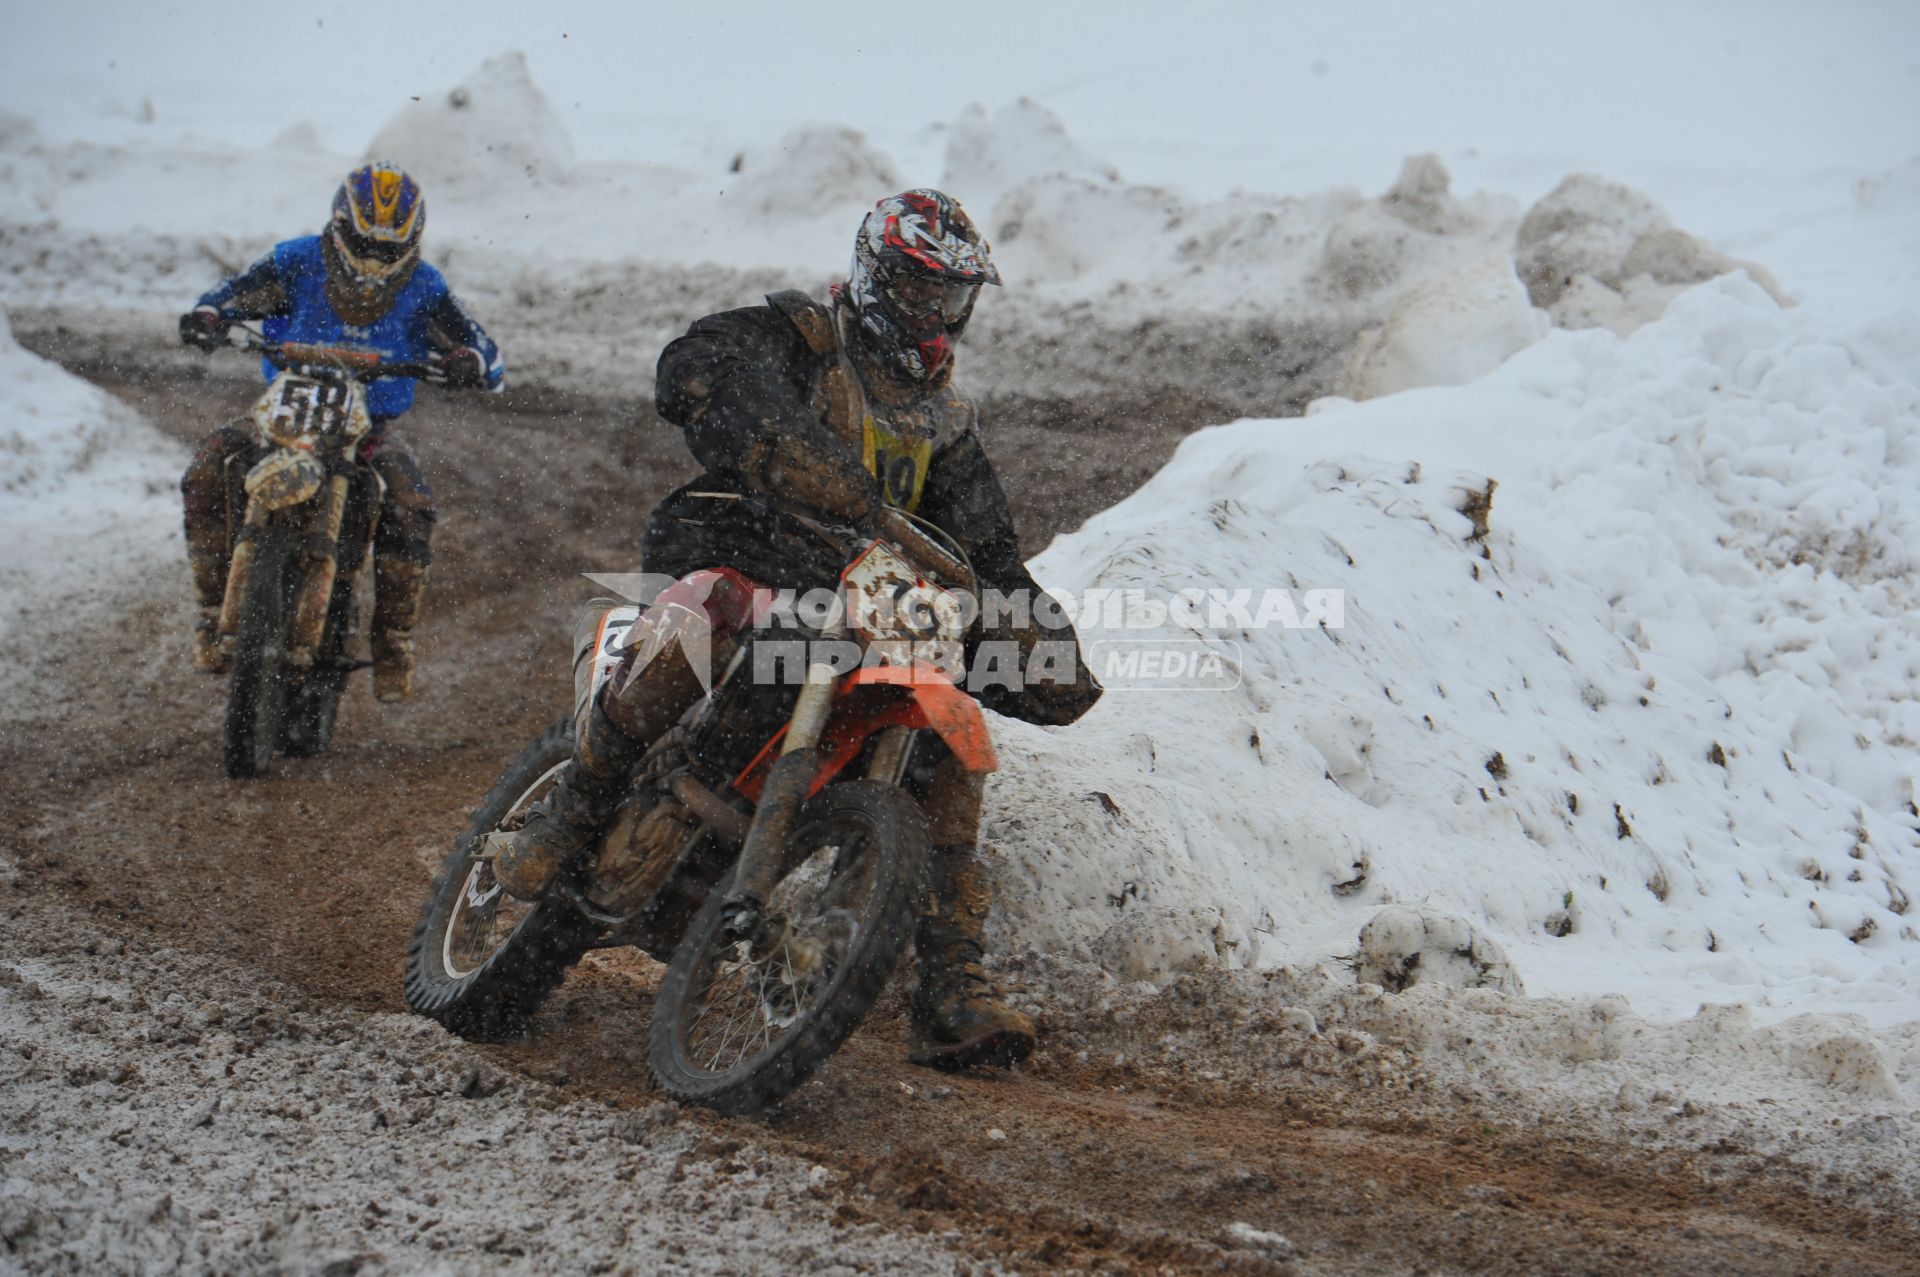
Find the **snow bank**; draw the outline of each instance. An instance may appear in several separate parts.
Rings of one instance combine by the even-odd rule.
[[[1023,98],[996,111],[973,106],[948,128],[943,182],[984,226],[1007,280],[974,330],[976,388],[1062,396],[1145,335],[1196,353],[1166,374],[1180,389],[1267,412],[1329,393],[1363,394],[1474,375],[1528,339],[1534,322],[1477,264],[1520,253],[1520,274],[1536,296],[1562,326],[1603,326],[1622,333],[1652,317],[1685,285],[1739,265],[1677,230],[1647,198],[1590,178],[1572,179],[1528,214],[1509,196],[1457,193],[1437,156],[1414,156],[1380,196],[1349,189],[1194,200],[1162,186],[1125,181],[1039,104]],[[365,152],[415,170],[434,210],[426,250],[501,336],[529,344],[515,363],[519,380],[601,390],[592,366],[601,352],[647,344],[695,315],[679,282],[643,278],[696,266],[790,276],[816,290],[842,271],[858,218],[881,195],[917,181],[855,129],[819,123],[792,130],[778,145],[743,150],[731,174],[628,163],[576,166],[566,129],[516,53],[490,60],[458,87],[403,105]],[[221,273],[239,268],[276,240],[317,227],[350,158],[326,153],[313,129],[294,123],[263,151],[147,138],[127,145],[52,144],[17,116],[0,126],[0,303],[15,307],[102,305],[175,312]],[[640,304],[584,317],[575,299],[601,295],[613,280]],[[743,304],[755,296],[717,273],[708,305]],[[675,299],[671,316],[646,308],[653,292]],[[1357,382],[1354,347],[1377,366]],[[550,294],[556,305],[536,314],[529,293]],[[1056,338],[1073,331],[1079,362]],[[246,190],[246,200],[211,198],[219,190]],[[1065,353],[1036,360],[1036,346]]]
[[[1242,616],[1200,633],[1166,622],[1150,634],[1205,642],[1239,678],[1231,692],[1115,692],[1083,723],[1059,732],[1006,723],[986,839],[1001,851],[1006,933],[1022,944],[1092,957],[1128,976],[1213,966],[1309,964],[1355,954],[1362,928],[1385,907],[1414,907],[1492,941],[1535,995],[1629,994],[1646,1014],[1681,1015],[1703,999],[1860,1013],[1877,1022],[1920,1016],[1920,946],[1909,911],[1920,869],[1913,802],[1920,761],[1920,624],[1910,570],[1920,559],[1920,318],[1847,333],[1784,310],[1738,275],[1686,293],[1666,318],[1623,341],[1603,331],[1553,334],[1473,385],[1322,405],[1303,421],[1245,421],[1195,435],[1142,491],[1051,547],[1034,568],[1050,587],[1139,589],[1161,599],[1187,587],[1344,589],[1344,629],[1254,627]],[[1142,633],[1090,625],[1089,643]]]
[[[424,182],[489,184],[505,179],[514,187],[526,179],[544,181],[565,178],[573,163],[572,140],[543,92],[533,82],[523,55],[515,50],[491,59],[446,95],[417,100],[401,108],[373,139],[365,158],[391,161],[411,171]]]
[[[186,456],[118,400],[19,347],[0,311],[0,542],[7,550],[0,562],[0,682],[22,693],[21,663],[29,654],[34,616],[74,608],[111,611],[117,594],[146,573],[173,569],[181,555],[177,480]]]

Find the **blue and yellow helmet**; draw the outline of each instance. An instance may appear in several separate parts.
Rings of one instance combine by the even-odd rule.
[[[361,285],[376,286],[409,269],[418,259],[426,216],[424,199],[416,182],[402,170],[383,161],[361,166],[348,175],[334,196],[329,234],[342,263]]]

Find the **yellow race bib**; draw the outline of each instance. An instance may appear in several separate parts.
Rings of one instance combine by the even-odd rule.
[[[863,464],[878,482],[886,504],[911,513],[917,509],[933,449],[933,439],[915,440],[895,433],[869,413],[864,418],[863,439]]]

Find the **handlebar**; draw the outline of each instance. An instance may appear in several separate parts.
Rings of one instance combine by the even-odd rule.
[[[876,521],[878,531],[905,551],[913,562],[935,578],[971,591],[978,587],[976,576],[961,547],[934,524],[897,509],[889,507],[882,510]],[[937,533],[952,546],[952,552],[937,541],[931,533]]]
[[[323,376],[336,376],[364,382],[386,377],[406,377],[443,385],[447,379],[444,367],[439,362],[387,362],[376,352],[308,343],[271,341],[252,329],[237,325],[232,331],[244,334],[244,340],[229,343],[232,348],[261,355],[277,368]]]
[[[971,592],[978,588],[978,579],[969,557],[960,543],[936,524],[894,507],[884,507],[875,518],[870,533],[848,526],[824,524],[788,504],[771,502],[782,514],[802,526],[843,557],[850,557],[868,536],[876,535],[890,541],[924,572],[935,579]],[[730,493],[694,493],[690,495],[732,500],[749,499]]]

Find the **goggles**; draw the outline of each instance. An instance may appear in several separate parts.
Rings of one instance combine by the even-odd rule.
[[[978,282],[963,282],[910,273],[903,273],[894,277],[885,287],[890,303],[906,318],[922,321],[938,320],[944,323],[954,323],[965,317],[980,287]]]
[[[336,225],[333,230],[334,245],[351,271],[363,279],[380,280],[392,275],[417,251],[417,244],[403,241],[379,240],[365,237]]]

